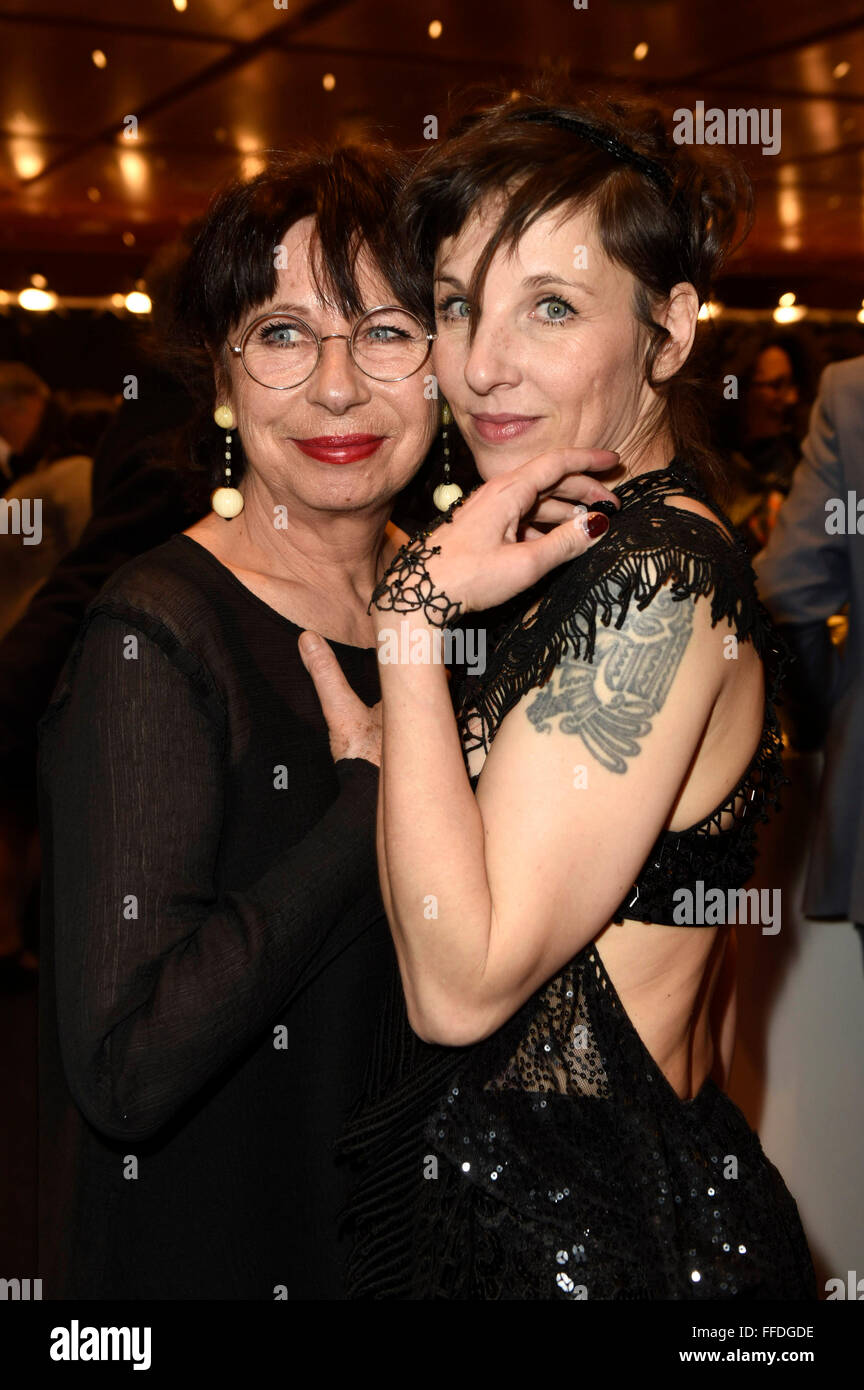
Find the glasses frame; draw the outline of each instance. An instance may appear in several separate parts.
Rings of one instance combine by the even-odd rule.
[[[368,379],[385,382],[397,382],[407,380],[423,367],[428,360],[433,342],[437,339],[437,333],[424,332],[426,347],[424,354],[418,365],[405,375],[396,377],[386,377],[374,376],[359,363],[354,353],[354,339],[358,329],[368,317],[385,310],[391,310],[410,315],[424,329],[423,323],[413,312],[397,305],[383,304],[368,309],[357,321],[350,334],[335,333],[319,336],[308,322],[294,314],[286,315],[309,332],[316,339],[317,349],[316,360],[308,373],[298,381],[284,386],[278,386],[260,381],[250,370],[245,360],[245,348],[252,332],[258,324],[277,315],[278,310],[262,314],[253,319],[243,331],[239,345],[227,344],[230,352],[240,357],[244,369],[252,380],[266,389],[281,390],[295,389],[310,379],[320,362],[324,343],[332,339],[344,339],[347,343],[352,362]]]

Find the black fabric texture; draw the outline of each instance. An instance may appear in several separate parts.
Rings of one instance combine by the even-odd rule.
[[[350,1190],[350,1173],[333,1148],[359,1087],[394,956],[378,890],[374,840],[378,768],[360,759],[333,761],[317,694],[296,648],[300,629],[262,602],[195,540],[180,534],[118,570],[90,607],[39,729],[39,789],[44,861],[41,1047],[40,1266],[49,1298],[266,1299],[342,1298],[344,1254],[336,1220]],[[351,686],[370,705],[379,697],[376,651],[332,644]]]
[[[361,1172],[348,1215],[354,1237],[349,1289],[353,1298],[505,1300],[548,1299],[814,1299],[816,1279],[795,1202],[741,1112],[709,1076],[693,1100],[681,1101],[638,1037],[592,943],[585,947],[489,1038],[469,1048],[437,1048],[419,1041],[408,1026],[402,993],[394,977],[366,1082],[342,1144]],[[660,837],[617,915],[673,925],[671,890],[701,878],[710,888],[741,888],[753,872],[756,823],[774,808],[783,778],[782,743],[774,707],[786,657],[756,594],[750,560],[732,528],[683,463],[674,459],[668,469],[643,475],[616,488],[623,504],[602,541],[496,615],[494,645],[483,673],[463,680],[458,700],[464,754],[491,744],[504,717],[527,691],[543,686],[567,648],[592,658],[598,623],[622,622],[630,604],[646,609],[665,585],[682,603],[702,594],[711,601],[712,622],[754,645],[767,670],[763,735],[749,766],[721,805],[688,831]],[[733,535],[731,542],[714,522],[664,502],[677,493],[702,500]]]

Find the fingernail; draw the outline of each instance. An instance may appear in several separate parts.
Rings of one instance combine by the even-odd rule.
[[[317,650],[320,644],[317,636],[313,633],[306,631],[301,636],[298,642],[301,652],[311,653]]]
[[[603,534],[609,528],[609,519],[604,515],[597,513],[592,513],[581,523],[586,533],[591,539],[595,539]]]

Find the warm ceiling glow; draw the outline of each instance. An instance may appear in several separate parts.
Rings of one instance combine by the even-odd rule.
[[[864,307],[858,311],[856,316],[858,321],[864,325]]]
[[[22,148],[19,142],[13,140],[11,153],[16,172],[21,179],[33,178],[40,173],[44,165],[43,157],[31,148]]]
[[[149,169],[147,160],[138,152],[133,150],[123,150],[118,157],[121,173],[128,190],[137,193],[142,193],[149,181]]]
[[[136,242],[136,236],[130,231],[125,231],[122,236],[122,240],[124,245],[130,248],[135,246]]]
[[[249,181],[254,178],[266,168],[266,160],[258,155],[250,154],[243,157],[241,164],[241,179],[244,181]]]
[[[795,292],[785,292],[778,298],[778,306],[787,307],[794,305],[796,298]]]
[[[806,315],[806,307],[795,304],[789,304],[791,305],[779,306],[773,311],[773,317],[776,322],[782,324],[786,324],[798,322]]]
[[[100,190],[96,187],[90,187],[87,191],[87,196],[90,201],[96,203],[100,202],[102,196]]]
[[[18,296],[18,304],[26,310],[37,312],[44,312],[53,309],[57,303],[57,296],[53,293],[42,289],[30,287],[21,291]]]
[[[247,130],[235,130],[234,137],[234,141],[236,148],[244,154],[252,154],[256,152],[260,149],[262,143],[258,136]]]
[[[322,85],[325,91],[331,91],[335,88],[336,82],[335,76],[331,73],[326,73],[322,79]]]
[[[96,49],[91,52],[91,59],[95,67],[103,70],[107,65],[107,55],[100,49]]]
[[[123,308],[125,304],[125,295],[118,293],[116,293],[111,296],[111,303],[114,308]]]
[[[842,61],[833,68],[833,75],[835,79],[841,79],[849,73],[851,65],[848,61]]]
[[[151,312],[152,304],[150,297],[146,294],[139,291],[134,291],[126,296],[124,301],[125,307],[128,311],[137,314],[147,314]]]
[[[717,317],[720,313],[722,309],[722,305],[718,302],[709,300],[702,304],[698,313],[698,320],[705,321]]]
[[[440,37],[443,31],[443,26],[440,20],[434,20],[429,23],[428,29],[428,33],[431,38],[436,39]]]
[[[30,285],[38,289],[45,289],[47,286],[47,280],[45,276],[37,273],[30,276]]]
[[[781,229],[780,245],[783,250],[795,251],[801,248],[801,234],[800,230],[803,210],[799,185],[800,181],[800,174],[797,166],[790,164],[780,168],[780,187],[777,193],[777,208]]]
[[[188,0],[172,0],[174,8],[179,12],[184,12],[187,8]]]
[[[637,61],[642,61],[647,55],[649,51],[649,45],[645,42],[641,42],[633,49],[633,58]]]

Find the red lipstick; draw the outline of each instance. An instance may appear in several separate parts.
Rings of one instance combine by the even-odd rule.
[[[386,436],[359,433],[292,439],[304,454],[323,462],[333,464],[349,464],[371,456],[383,443]]]

